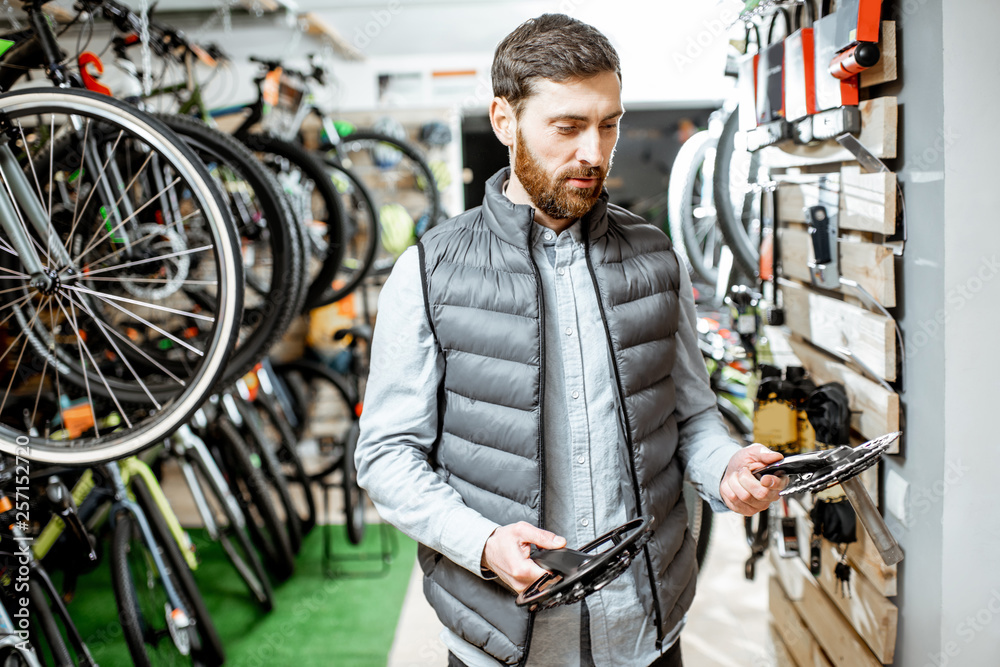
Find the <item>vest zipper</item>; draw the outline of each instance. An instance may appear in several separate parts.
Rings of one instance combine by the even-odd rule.
[[[531,239],[531,228],[529,223],[528,239],[529,237],[528,258],[532,268],[535,282],[539,316],[539,347],[540,351],[539,362],[540,366],[539,377],[539,409],[537,451],[539,471],[539,528],[543,528],[544,520],[545,478],[545,469],[543,445],[544,431],[544,421],[543,417],[544,407],[545,372],[545,314],[540,272],[532,256]],[[531,611],[529,617],[523,659],[518,663],[518,667],[524,667],[528,658],[536,611]]]
[[[632,440],[631,427],[625,405],[625,397],[620,372],[614,350],[609,326],[590,251],[589,225],[583,229],[585,252],[585,258],[595,291],[601,317],[610,351],[610,355],[615,378],[624,427],[626,444],[629,455],[630,470],[635,496],[637,511],[642,514],[642,502],[635,461],[634,444]],[[648,545],[643,545],[643,551],[652,595],[654,616],[657,634],[656,645],[656,650],[661,652],[664,638],[661,613],[654,575]]]

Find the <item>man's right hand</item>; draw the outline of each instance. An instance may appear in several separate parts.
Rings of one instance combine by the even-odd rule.
[[[504,583],[516,593],[520,593],[547,572],[529,558],[531,544],[547,550],[566,547],[566,539],[525,522],[518,523],[500,527],[489,537],[485,545],[482,557],[482,566],[496,574]]]

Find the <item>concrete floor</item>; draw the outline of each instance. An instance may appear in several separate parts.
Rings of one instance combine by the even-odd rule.
[[[698,591],[681,638],[685,667],[769,667],[775,663],[767,647],[767,585],[770,569],[766,559],[758,561],[756,581],[749,582],[744,579],[744,563],[749,551],[744,538],[742,518],[732,513],[715,515],[712,538],[705,565],[699,576]],[[444,667],[447,663],[447,651],[438,637],[442,626],[422,594],[419,569],[415,567],[402,611],[393,646],[389,656],[388,667]]]

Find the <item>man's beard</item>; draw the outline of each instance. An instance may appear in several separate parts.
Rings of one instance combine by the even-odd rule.
[[[556,220],[575,219],[587,213],[599,199],[607,173],[600,167],[581,167],[569,169],[562,173],[554,176],[548,173],[527,146],[519,129],[517,133],[517,142],[515,150],[514,172],[537,209]],[[567,183],[570,178],[596,178],[597,182],[589,188],[580,188]]]

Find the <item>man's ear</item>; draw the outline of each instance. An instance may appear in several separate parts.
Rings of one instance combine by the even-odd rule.
[[[516,118],[512,107],[506,98],[498,97],[495,96],[490,106],[490,118],[492,127],[496,136],[501,143],[508,147],[513,147],[516,134]]]

